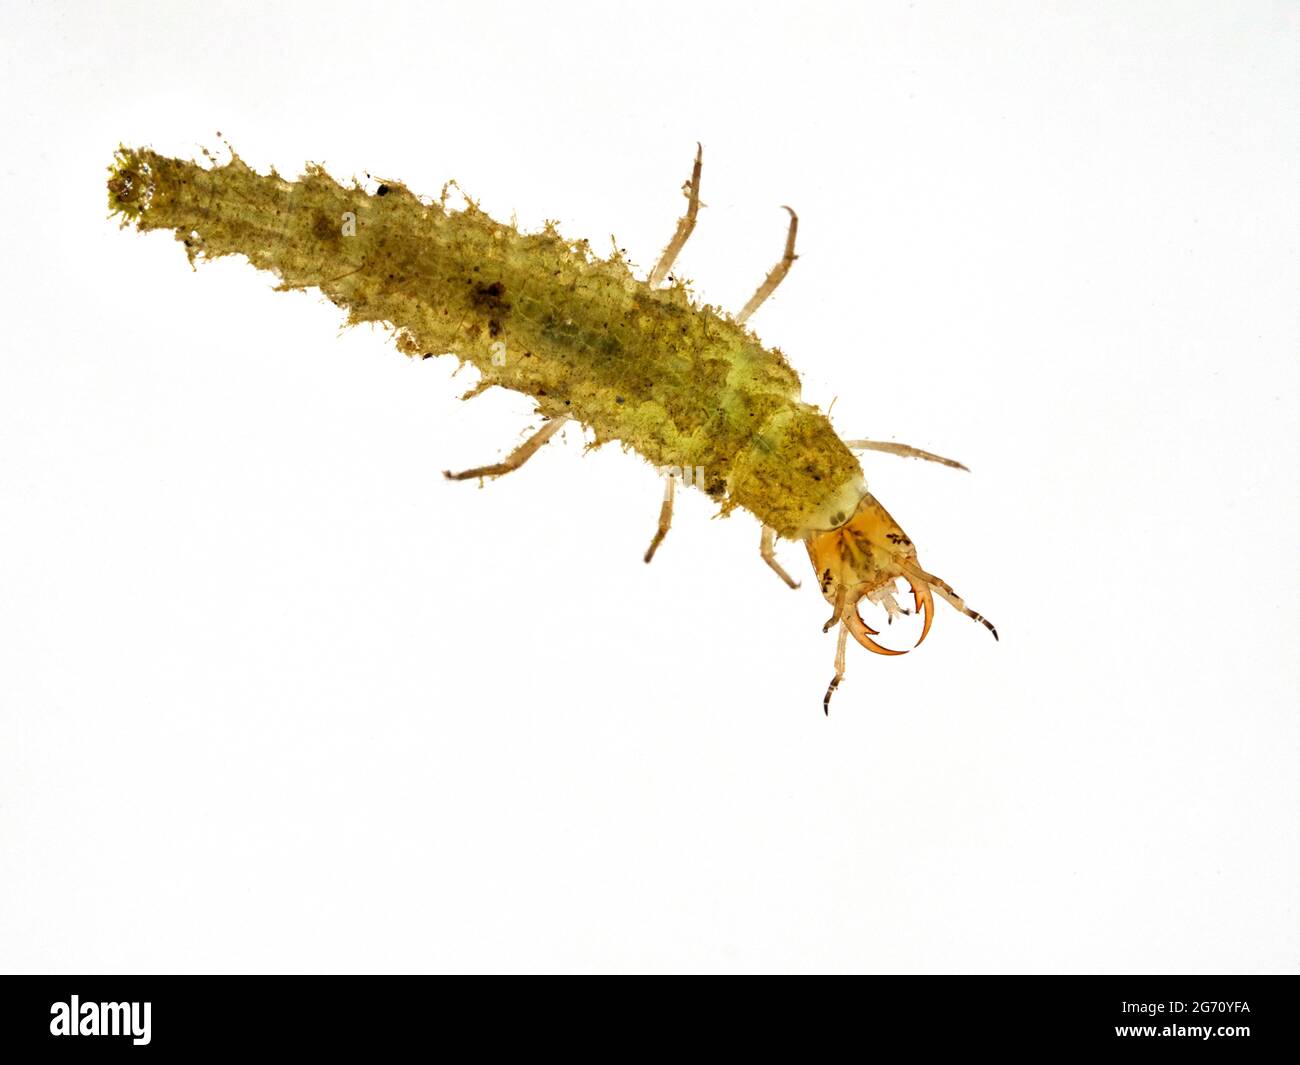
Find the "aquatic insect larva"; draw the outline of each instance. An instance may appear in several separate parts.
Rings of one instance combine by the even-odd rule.
[[[551,224],[534,234],[494,221],[471,202],[461,211],[448,210],[445,197],[429,203],[391,180],[369,195],[358,183],[343,188],[315,165],[297,182],[254,172],[236,155],[221,166],[167,158],[147,149],[119,149],[108,182],[110,208],[140,230],[173,229],[192,261],[242,253],[255,266],[278,275],[281,289],[318,288],[355,323],[380,321],[395,330],[398,349],[413,357],[449,352],[479,369],[480,380],[469,396],[496,385],[531,395],[545,423],[503,461],[446,475],[457,480],[497,477],[520,467],[569,419],[590,428],[597,444],[617,440],[664,471],[683,471],[726,512],[743,507],[761,522],[760,556],[790,587],[798,586],[774,557],[775,538],[804,541],[822,594],[834,610],[823,631],[839,626],[835,673],[823,701],[824,709],[844,674],[847,636],[878,654],[900,654],[877,643],[857,607],[863,597],[883,607],[891,619],[904,611],[895,598],[896,581],[904,581],[924,621],[918,645],[931,628],[935,594],[997,633],[944,582],[921,568],[912,541],[868,490],[855,450],[867,449],[964,466],[906,445],[866,440],[842,441],[820,410],[800,400],[800,379],[779,351],[764,348],[745,323],[779,285],[794,262],[797,218],[792,210],[784,254],[737,316],[694,304],[683,283],[661,287],[694,226],[700,204],[701,152],[684,189],[689,204],[664,252],[645,281],[636,279],[620,252],[605,260],[593,257],[586,242],[566,242]],[[649,562],[669,529],[677,474],[668,472],[658,528],[644,559]]]

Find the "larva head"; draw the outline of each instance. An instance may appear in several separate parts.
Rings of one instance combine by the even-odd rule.
[[[885,648],[871,638],[879,633],[864,622],[857,606],[864,597],[886,609],[892,616],[901,611],[894,599],[895,582],[902,578],[910,587],[916,611],[925,615],[917,646],[927,637],[934,613],[931,586],[918,566],[915,547],[897,523],[870,493],[866,493],[848,522],[830,530],[810,534],[804,540],[823,594],[835,609],[826,631],[841,621],[859,644],[876,653],[895,656],[906,652]]]

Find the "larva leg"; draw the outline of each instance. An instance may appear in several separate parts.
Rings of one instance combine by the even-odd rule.
[[[847,606],[848,589],[847,585],[841,585],[838,589],[834,606],[834,612],[830,619],[823,625],[823,632],[829,632],[836,624],[841,622]]]
[[[904,444],[890,442],[859,439],[844,442],[849,448],[857,450],[873,450],[892,454],[902,457],[918,458],[969,472],[969,468],[960,462]]]
[[[549,420],[501,462],[458,472],[444,471],[444,476],[451,480],[465,480],[479,478],[500,476],[519,468],[553,435],[563,426],[568,419],[562,417]]]
[[[798,224],[797,214],[788,206],[783,208],[789,212],[791,218],[783,257],[772,269],[754,294],[736,317],[738,323],[743,324],[777,288],[789,271],[797,256],[794,251]]]
[[[835,674],[827,689],[823,702],[824,714],[829,716],[829,703],[834,692],[842,681],[846,667],[846,644],[848,632],[847,628],[841,623],[839,633],[835,663]]]
[[[692,175],[684,187],[684,192],[688,199],[688,206],[685,214],[679,219],[674,235],[647,279],[648,286],[657,287],[667,276],[677,256],[694,229],[700,205],[699,195],[702,166],[702,145],[697,143],[697,151],[694,162]]]
[[[775,530],[765,524],[762,529],[760,548],[760,553],[763,560],[791,589],[798,589],[801,585],[787,573],[777,560],[774,553],[775,537]]]
[[[674,473],[670,472],[665,475],[665,486],[657,530],[644,556],[644,562],[649,563],[669,530],[672,517],[676,478]]]

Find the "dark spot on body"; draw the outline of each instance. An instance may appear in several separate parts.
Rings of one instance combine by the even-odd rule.
[[[501,323],[496,319],[494,318],[489,320],[488,327],[490,336],[494,338],[500,334],[501,330]]]
[[[386,184],[380,184],[376,191],[376,196],[386,196],[390,191],[390,187]]]
[[[615,400],[617,404],[621,405],[625,403],[624,397],[620,396],[615,396]]]
[[[312,219],[312,232],[314,237],[322,242],[337,243],[341,236],[340,224],[336,223],[335,219],[323,211],[316,211]]]
[[[488,284],[477,284],[471,298],[476,306],[491,311],[501,311],[508,310],[510,305],[504,301],[505,287],[500,281],[495,281]]]

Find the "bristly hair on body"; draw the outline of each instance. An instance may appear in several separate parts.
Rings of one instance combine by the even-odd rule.
[[[567,241],[552,224],[535,234],[492,219],[470,200],[461,211],[447,208],[448,185],[436,201],[422,199],[395,180],[367,192],[358,182],[343,186],[312,164],[297,182],[255,172],[234,153],[225,165],[168,158],[146,148],[120,148],[109,171],[109,205],[125,227],[173,230],[192,262],[236,254],[279,278],[279,289],[317,289],[347,313],[347,323],[377,322],[393,330],[399,350],[415,358],[448,353],[479,370],[480,380],[465,399],[496,385],[530,395],[545,423],[502,461],[445,475],[452,480],[495,478],[517,469],[570,420],[593,432],[596,445],[616,440],[664,472],[659,523],[644,560],[650,562],[670,528],[677,483],[702,489],[725,512],[746,509],[761,523],[760,556],[790,587],[799,587],[775,558],[776,538],[803,540],[823,595],[834,611],[824,629],[839,628],[834,676],[822,702],[825,710],[844,674],[847,636],[878,655],[902,654],[877,642],[857,606],[863,598],[885,609],[889,620],[905,612],[895,597],[901,581],[924,620],[918,645],[931,629],[935,594],[998,634],[944,582],[921,568],[912,541],[870,493],[855,451],[872,450],[966,468],[953,460],[894,441],[842,440],[825,414],[800,398],[800,378],[779,350],[765,348],[746,323],[777,288],[794,263],[798,217],[791,208],[784,252],[738,315],[698,304],[669,271],[698,221],[703,149],[698,149],[684,191],[689,205],[647,279],[638,279],[621,253],[597,259],[585,241]]]

